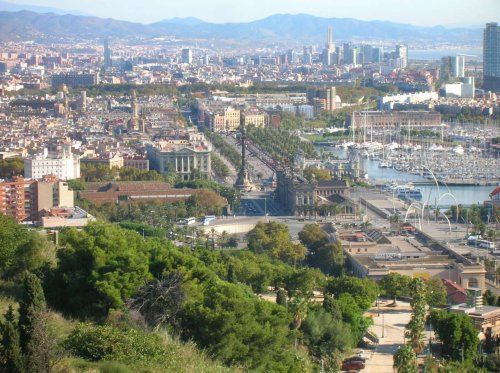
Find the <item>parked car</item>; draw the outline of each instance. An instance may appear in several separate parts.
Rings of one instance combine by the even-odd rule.
[[[353,356],[348,358],[347,358],[343,360],[343,363],[345,363],[353,361],[360,361],[364,363],[366,362],[366,358],[359,356]]]
[[[364,362],[360,361],[349,361],[342,364],[342,370],[347,371],[357,371],[361,370],[365,368],[365,366]]]

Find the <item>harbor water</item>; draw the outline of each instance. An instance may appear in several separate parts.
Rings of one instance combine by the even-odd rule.
[[[478,204],[482,205],[484,201],[490,199],[489,195],[495,188],[495,186],[453,186],[439,185],[439,193],[435,184],[431,185],[414,185],[422,192],[422,201],[433,205],[436,203],[440,206],[448,206],[457,204],[468,205]],[[379,162],[365,158],[360,159],[363,170],[368,174],[368,180],[372,183],[381,184],[395,182],[399,184],[404,184],[410,182],[416,182],[423,181],[431,183],[431,181],[421,176],[402,171],[398,171],[392,168],[378,168]],[[332,154],[341,158],[347,158],[347,150],[342,148],[327,148]],[[449,192],[455,197],[456,201],[450,195],[444,195]]]

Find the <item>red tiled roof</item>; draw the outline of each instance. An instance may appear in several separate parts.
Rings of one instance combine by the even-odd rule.
[[[500,193],[500,186],[496,188],[488,195],[491,197],[493,197]]]

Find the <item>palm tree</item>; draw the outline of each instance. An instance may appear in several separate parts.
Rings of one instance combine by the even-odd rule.
[[[212,249],[215,250],[215,241],[216,231],[214,227],[213,226],[210,230],[211,240],[212,245]]]
[[[435,221],[437,224],[439,213],[440,215],[440,210],[437,206],[435,210],[434,209],[435,215]]]
[[[302,323],[307,316],[309,304],[309,300],[305,297],[294,297],[288,304],[289,309],[293,316],[293,320],[292,329],[299,329]]]

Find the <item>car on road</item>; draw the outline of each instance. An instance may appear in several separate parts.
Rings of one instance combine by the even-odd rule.
[[[365,363],[361,361],[349,361],[342,364],[342,368],[340,368],[344,371],[357,371],[361,370],[365,368]]]

